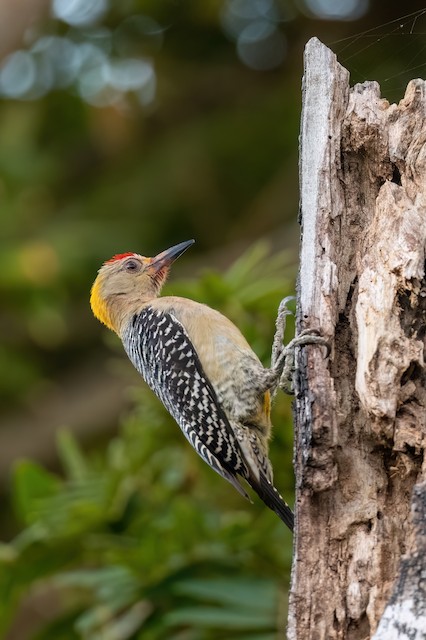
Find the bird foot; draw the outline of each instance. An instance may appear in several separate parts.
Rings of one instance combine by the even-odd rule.
[[[292,395],[294,394],[294,387],[293,378],[295,370],[295,351],[297,347],[301,347],[307,345],[314,345],[325,346],[327,350],[326,357],[330,354],[330,346],[328,341],[323,337],[318,334],[316,330],[310,330],[308,329],[303,331],[296,337],[291,340],[284,348],[282,353],[282,357],[284,361],[281,375],[278,384],[279,388],[287,394]]]
[[[290,296],[283,299],[279,306],[276,324],[276,330],[273,342],[272,356],[271,360],[272,368],[279,373],[277,387],[274,391],[274,396],[278,387],[287,394],[292,395],[294,394],[293,376],[295,371],[295,351],[297,347],[301,347],[307,345],[314,345],[325,346],[327,350],[326,357],[330,354],[330,343],[315,329],[305,329],[299,335],[295,337],[286,345],[283,344],[287,316],[294,314],[288,307],[289,300],[295,300],[294,296]]]
[[[286,318],[290,315],[294,315],[292,310],[288,309],[288,303],[293,300],[295,300],[295,296],[286,296],[281,302],[279,306],[276,321],[275,323],[276,327],[272,348],[271,361],[271,368],[275,369],[279,360],[282,356],[283,348],[284,336],[286,328]]]

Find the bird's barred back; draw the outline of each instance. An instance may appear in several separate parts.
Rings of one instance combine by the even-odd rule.
[[[131,361],[180,426],[185,436],[203,459],[214,469],[229,480],[235,485],[233,475],[237,473],[247,478],[248,472],[238,443],[226,416],[217,399],[216,393],[205,375],[196,351],[183,326],[172,314],[155,310],[148,306],[131,320],[123,337],[123,344]],[[237,489],[245,494],[238,483]]]

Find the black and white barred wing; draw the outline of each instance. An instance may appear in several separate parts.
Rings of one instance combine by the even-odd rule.
[[[237,473],[247,478],[248,471],[235,436],[226,416],[218,401],[215,391],[206,376],[194,347],[183,326],[171,313],[161,312],[148,307],[135,316],[123,338],[123,344],[131,361],[179,425],[185,436],[201,457],[217,472],[229,481],[243,495],[248,498],[247,494],[236,478]]]

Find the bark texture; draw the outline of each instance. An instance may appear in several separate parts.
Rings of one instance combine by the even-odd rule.
[[[426,400],[425,340],[426,324],[426,82],[413,79],[398,106],[381,98],[378,84],[370,81],[349,89],[349,74],[337,61],[335,55],[315,38],[306,45],[300,156],[302,241],[299,280],[298,329],[315,328],[330,340],[331,352],[329,359],[316,345],[300,349],[297,358],[295,455],[297,518],[288,633],[289,640],[367,639],[373,636],[393,591],[386,613],[388,624],[406,598],[413,600],[410,578],[420,601],[409,610],[426,613],[425,490]],[[426,639],[426,624],[411,635],[389,635],[391,626],[383,633],[384,617],[376,636],[377,640],[399,638]]]

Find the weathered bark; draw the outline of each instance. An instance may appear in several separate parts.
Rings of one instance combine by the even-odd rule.
[[[299,349],[295,407],[296,423],[295,455],[297,518],[288,633],[289,640],[322,639],[364,639],[373,637],[393,590],[393,595],[376,636],[377,640],[403,638],[426,638],[426,620],[419,626],[419,616],[426,614],[426,514],[425,481],[426,387],[425,355],[426,305],[425,254],[426,242],[426,82],[419,80],[412,81],[398,106],[380,98],[379,84],[370,81],[349,89],[349,74],[326,47],[313,38],[306,47],[300,158],[302,243],[299,279],[298,329],[316,328],[331,341],[330,358],[316,345]],[[412,626],[397,632],[391,620],[402,611],[411,611]],[[413,488],[417,483],[414,506],[410,516]]]
[[[391,598],[380,621],[378,629],[374,636],[374,640],[420,640],[426,638],[426,574],[425,567],[426,545],[426,483],[424,482],[415,486],[412,509],[412,520],[415,537],[414,542],[411,546],[409,554],[402,558],[397,581]]]

